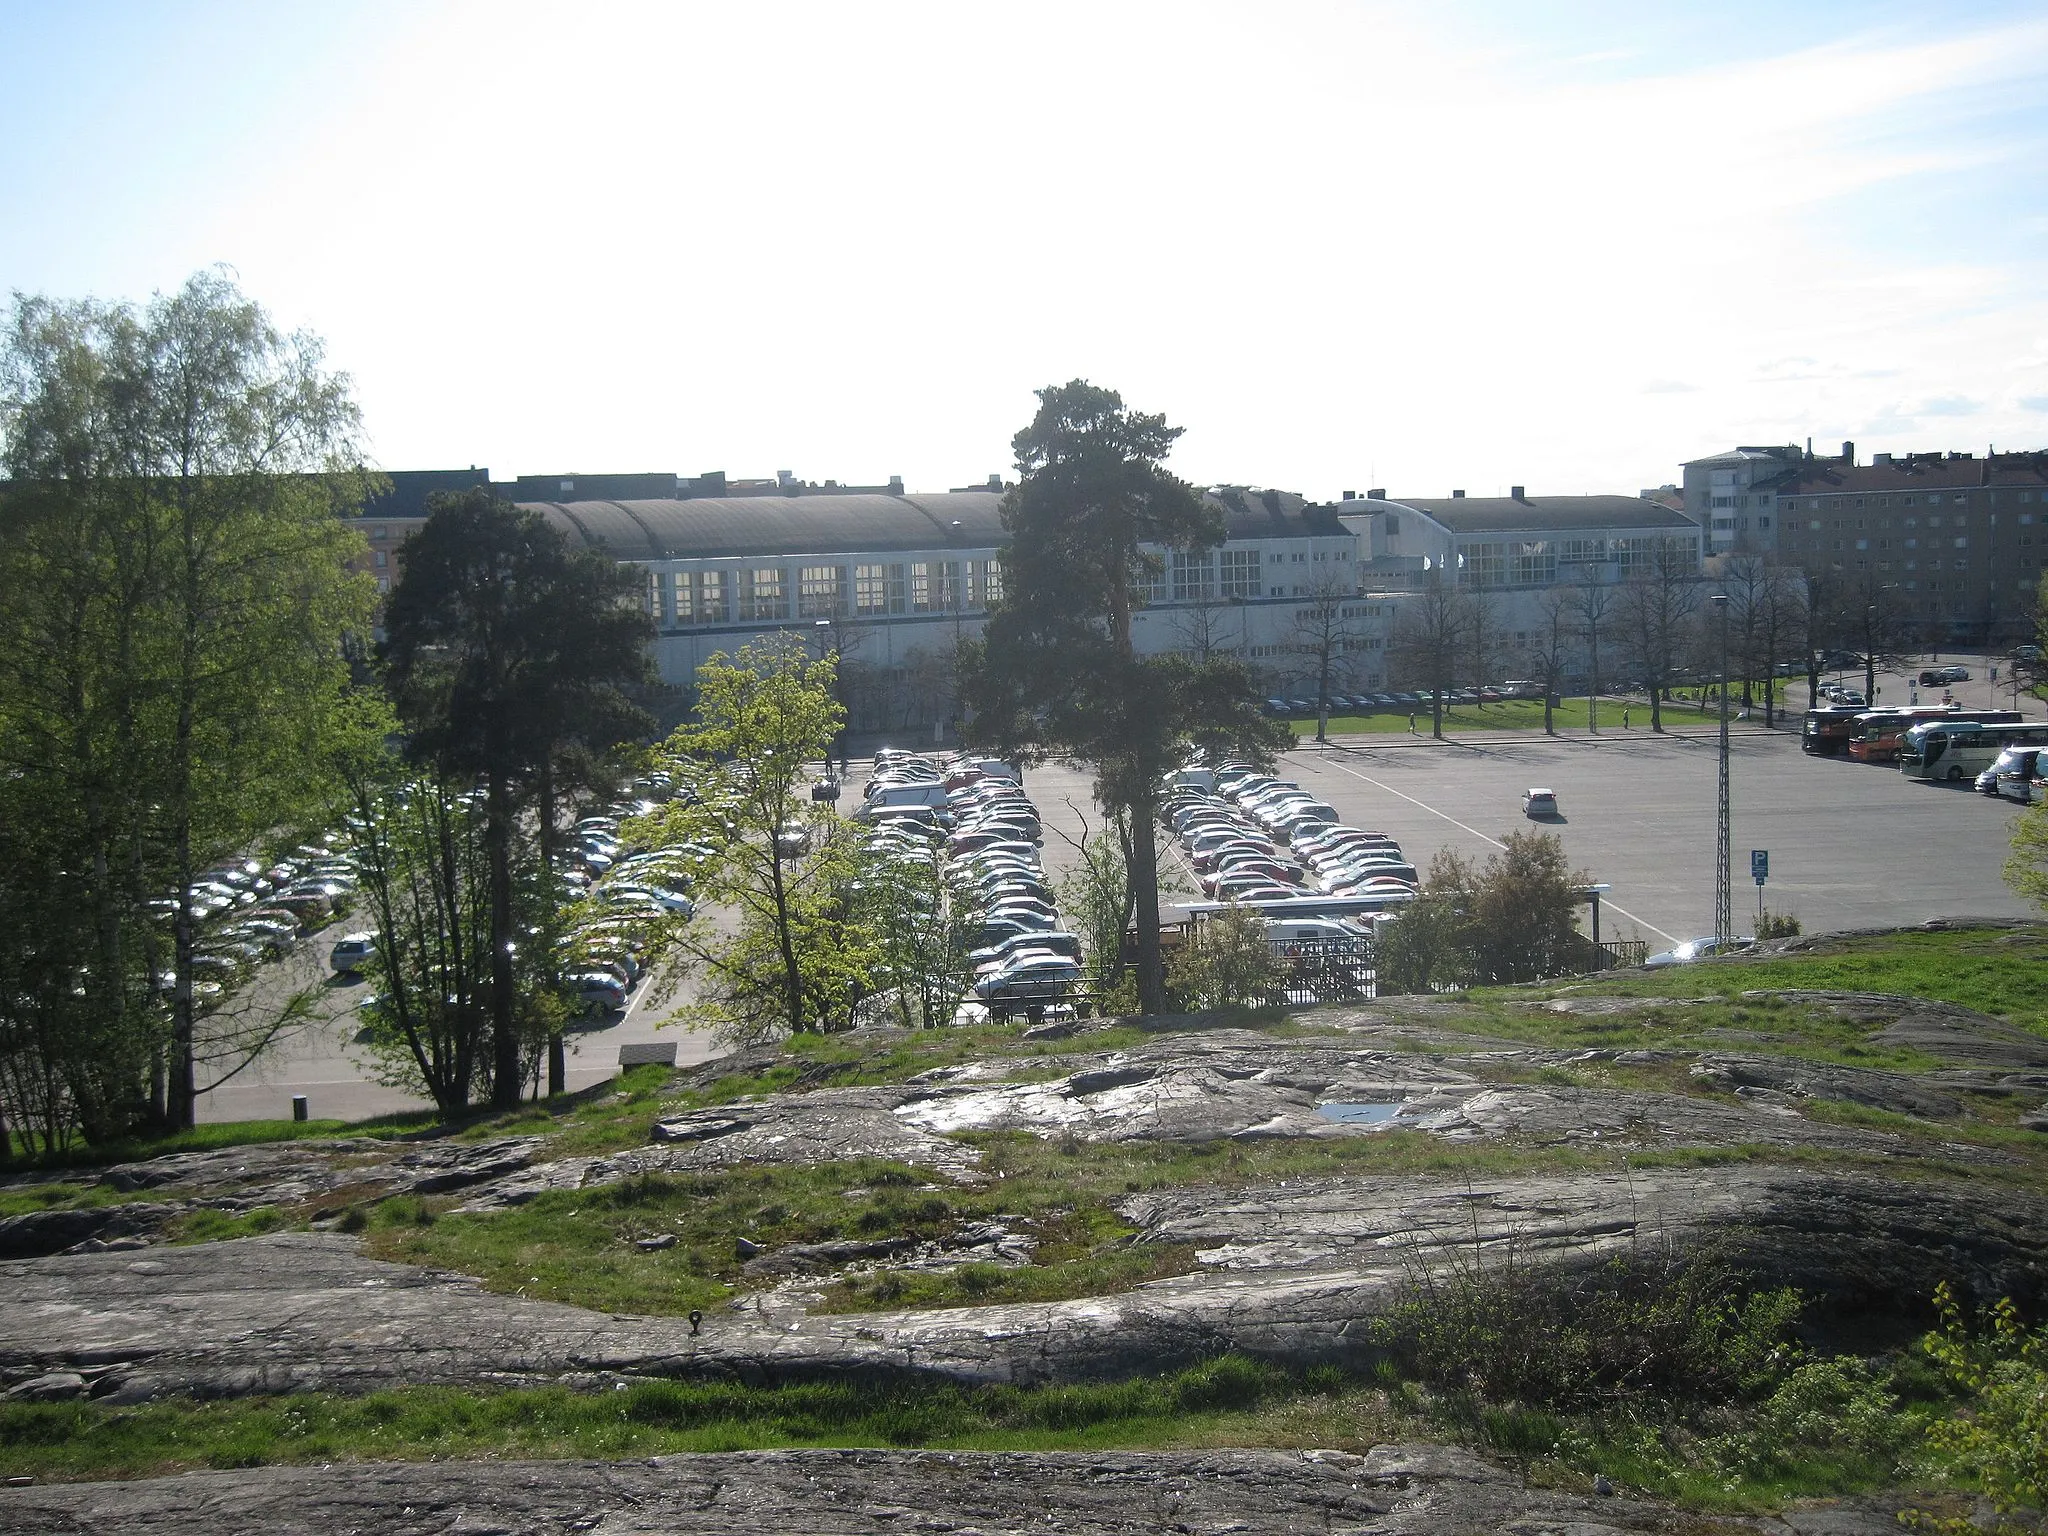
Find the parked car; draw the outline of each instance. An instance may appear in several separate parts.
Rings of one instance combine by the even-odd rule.
[[[624,1009],[628,991],[613,975],[599,970],[574,974],[564,979],[572,995],[585,1010],[591,1012],[609,1012]]]
[[[1561,816],[1556,794],[1548,788],[1533,787],[1525,790],[1522,802],[1522,812],[1528,819],[1551,819]]]
[[[331,970],[338,975],[357,974],[362,966],[376,954],[376,937],[367,931],[347,935],[335,943],[330,952],[329,961]]]

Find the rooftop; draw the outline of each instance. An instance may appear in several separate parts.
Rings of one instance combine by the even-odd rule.
[[[1368,505],[1417,510],[1456,534],[1500,533],[1543,533],[1566,530],[1670,529],[1696,533],[1698,525],[1680,511],[1653,499],[1618,495],[1571,495],[1522,497],[1392,498]]]

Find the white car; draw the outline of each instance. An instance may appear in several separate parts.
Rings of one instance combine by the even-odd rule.
[[[1559,817],[1561,813],[1555,793],[1547,788],[1533,787],[1525,790],[1522,802],[1522,812],[1528,819],[1549,819]]]
[[[338,975],[355,974],[365,962],[373,957],[376,951],[375,934],[364,932],[347,935],[335,943],[330,953],[329,961],[332,971]]]

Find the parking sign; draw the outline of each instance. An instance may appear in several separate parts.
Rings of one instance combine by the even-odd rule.
[[[1752,879],[1760,887],[1765,884],[1768,873],[1768,850],[1751,850],[1750,860]]]

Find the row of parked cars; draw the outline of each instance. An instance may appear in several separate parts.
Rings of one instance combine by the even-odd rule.
[[[1261,903],[1324,897],[1374,901],[1389,909],[1415,898],[1417,873],[1390,834],[1341,824],[1334,808],[1291,781],[1274,779],[1238,763],[1211,769],[1190,769],[1170,779],[1161,809],[1205,895],[1219,901]],[[1279,938],[1354,937],[1368,919],[1294,918],[1291,913]]]
[[[998,759],[965,755],[939,756],[882,748],[855,818],[867,826],[866,845],[876,855],[924,863],[938,857],[952,898],[970,905],[977,917],[970,956],[974,966],[973,996],[997,1013],[1059,1004],[1081,980],[1079,939],[1064,928],[1040,855],[1041,821],[1013,766]]]
[[[622,1010],[645,967],[644,931],[649,922],[671,916],[689,917],[694,909],[689,890],[694,869],[711,851],[694,843],[630,850],[620,838],[623,820],[650,812],[674,790],[671,776],[660,772],[636,782],[634,792],[577,821],[556,856],[551,876],[563,901],[589,898],[588,912],[560,941],[565,984],[586,1012],[601,1014]],[[376,936],[368,931],[346,934],[329,949],[329,966],[336,975],[355,975],[376,956]]]
[[[195,999],[209,1006],[264,962],[290,953],[303,935],[323,926],[354,892],[358,882],[355,863],[342,846],[345,838],[337,831],[316,844],[303,845],[267,864],[255,859],[231,861],[204,871],[192,885],[189,900],[199,928],[192,961]],[[152,915],[167,923],[176,916],[177,899],[164,896],[148,903]],[[168,971],[158,980],[167,988],[172,982]]]

